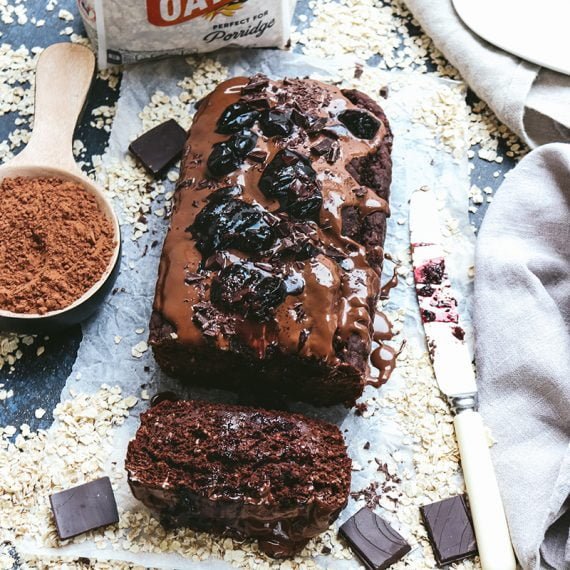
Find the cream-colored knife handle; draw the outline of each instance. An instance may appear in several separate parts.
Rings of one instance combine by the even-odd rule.
[[[502,502],[480,413],[467,409],[455,415],[454,424],[461,458],[461,462],[472,514],[480,559],[483,570],[516,570],[516,564]]]

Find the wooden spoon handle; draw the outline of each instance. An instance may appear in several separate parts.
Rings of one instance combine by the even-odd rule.
[[[72,146],[74,130],[85,103],[93,79],[95,67],[95,59],[93,53],[84,46],[68,43],[59,43],[50,46],[42,53],[38,61],[36,72],[34,127],[29,145],[14,160],[20,164],[32,164],[43,166],[57,167],[68,170],[79,170],[73,157]]]

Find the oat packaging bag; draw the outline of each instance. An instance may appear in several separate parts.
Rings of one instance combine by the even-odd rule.
[[[128,64],[150,58],[211,51],[226,47],[285,47],[289,39],[291,21],[295,6],[296,0],[78,0],[79,9],[89,36],[98,53],[99,67],[104,68],[111,64]]]

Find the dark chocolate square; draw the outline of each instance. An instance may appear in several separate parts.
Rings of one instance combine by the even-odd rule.
[[[129,150],[143,165],[148,170],[154,175],[158,175],[177,160],[181,156],[187,137],[187,133],[175,120],[171,119],[146,132],[130,144]]]
[[[349,519],[340,527],[339,532],[348,542],[356,554],[369,570],[384,570],[399,560],[412,549],[401,535],[392,528],[389,523],[378,516],[369,508],[364,507]]]
[[[477,548],[474,531],[464,495],[459,495],[431,504],[422,506],[420,510],[438,566],[441,567],[477,554]]]
[[[50,501],[59,537],[64,540],[92,530],[119,522],[119,518],[115,499],[109,477],[104,477],[85,484],[74,487],[50,496]]]

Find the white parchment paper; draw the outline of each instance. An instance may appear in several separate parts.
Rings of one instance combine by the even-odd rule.
[[[83,338],[75,364],[62,396],[68,398],[71,390],[94,393],[102,383],[121,386],[124,394],[140,396],[142,388],[152,394],[164,390],[173,390],[184,396],[233,401],[235,396],[226,392],[189,389],[163,375],[155,363],[150,350],[138,358],[133,357],[131,348],[146,339],[162,240],[169,220],[152,215],[148,217],[149,231],[136,241],[131,239],[132,227],[124,224],[122,269],[117,282],[118,292],[110,297],[98,315],[83,326]],[[391,200],[392,217],[389,222],[386,251],[405,259],[409,245],[407,206],[410,193],[424,184],[432,187],[441,201],[444,234],[450,223],[455,229],[446,242],[449,253],[448,265],[452,279],[460,294],[460,310],[469,338],[471,285],[468,272],[471,265],[474,239],[467,213],[468,168],[466,160],[458,161],[436,146],[433,135],[427,128],[412,121],[413,109],[442,86],[443,81],[423,75],[417,76],[374,71],[389,88],[389,97],[384,101],[375,93],[390,120],[395,137],[393,156],[394,166]],[[103,165],[111,165],[124,159],[129,142],[142,132],[140,112],[158,90],[172,96],[181,94],[180,80],[191,76],[197,60],[187,61],[182,58],[133,66],[125,72],[109,146]],[[396,451],[401,451],[402,464],[412,468],[412,451],[390,409],[366,418],[340,407],[320,409],[298,404],[292,408],[338,423],[344,433],[357,470],[353,472],[352,490],[363,489],[378,476],[377,465],[362,445],[368,440],[375,456],[388,459]],[[60,555],[132,561],[148,567],[171,568],[227,568],[230,564],[213,558],[201,563],[174,553],[145,553],[143,542],[136,537],[131,544],[94,543],[95,533],[82,542],[72,542],[58,549],[46,549],[31,539],[18,546],[24,551],[44,555]],[[299,56],[275,51],[230,52],[219,57],[232,75],[262,72],[274,77],[316,75],[334,79],[336,71],[347,62],[335,62],[328,65]],[[409,350],[424,351],[424,339],[413,287],[406,283],[412,276],[405,274],[384,308],[389,312],[405,309],[403,330],[393,341],[396,346],[405,337]],[[122,471],[128,441],[133,437],[138,425],[138,414],[148,408],[148,401],[140,400],[125,424],[116,430],[108,466],[110,472]],[[131,496],[125,476],[114,483],[120,513],[146,509]],[[362,400],[404,389],[403,380],[397,369],[389,382],[378,391],[368,386]],[[357,560],[335,560],[322,556],[316,560],[324,566],[341,569],[358,568]],[[343,522],[363,504],[352,499],[338,521]],[[385,513],[379,510],[406,536],[406,530],[391,513]],[[391,276],[393,265],[387,262],[384,282]],[[409,559],[421,556],[421,548],[408,554]],[[153,211],[163,206],[159,197],[152,206]],[[173,184],[166,181],[167,189],[173,190]]]

